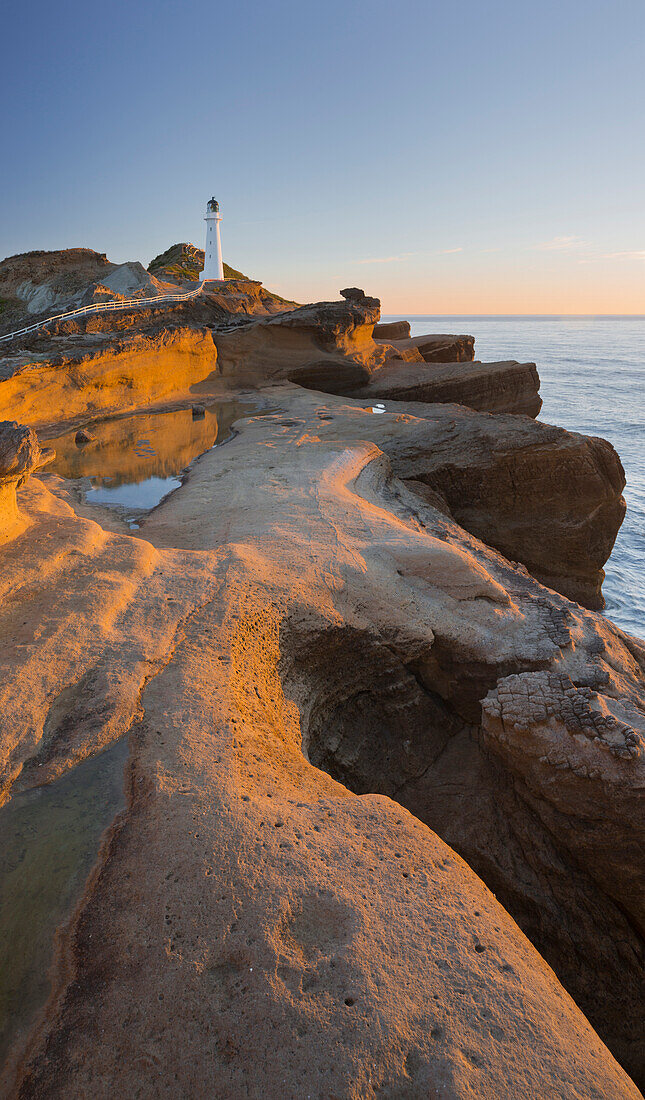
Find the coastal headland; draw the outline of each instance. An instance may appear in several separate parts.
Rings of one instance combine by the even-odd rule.
[[[406,323],[381,325],[379,300],[347,287],[336,302],[288,304],[239,272],[185,301],[154,305],[154,296],[194,285],[200,251],[178,244],[149,265],[114,265],[90,250],[31,254],[0,262],[1,336],[78,304],[140,296],[140,305],[64,318],[0,344],[0,619],[2,654],[0,941],[6,945],[0,987],[1,1095],[15,1098],[69,1097],[484,1098],[635,1100],[645,1080],[642,986],[645,918],[642,793],[645,780],[645,645],[601,615],[603,570],[624,515],[622,465],[610,443],[539,422],[539,374],[534,363],[479,363],[469,334],[412,336]],[[171,474],[176,451],[179,487],[136,516],[93,501],[95,468],[113,485]]]

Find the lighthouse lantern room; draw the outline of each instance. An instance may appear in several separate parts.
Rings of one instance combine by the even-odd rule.
[[[201,280],[224,281],[224,275],[220,235],[220,226],[221,216],[217,200],[213,197],[208,201],[205,219],[207,228],[206,233],[205,255],[204,268],[200,273]]]

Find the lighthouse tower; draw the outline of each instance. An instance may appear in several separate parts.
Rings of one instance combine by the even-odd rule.
[[[219,204],[214,197],[207,203],[205,220],[207,224],[204,268],[200,273],[201,280],[209,280],[224,281],[224,275],[220,235],[220,227],[221,215],[219,211]]]

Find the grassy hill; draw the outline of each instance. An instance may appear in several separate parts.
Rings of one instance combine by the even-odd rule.
[[[153,259],[148,266],[148,271],[161,281],[175,281],[179,282],[190,281],[199,282],[199,273],[204,267],[204,251],[189,243],[179,243],[172,246],[164,252]],[[239,279],[247,281],[254,281],[244,274],[224,263],[224,276],[228,279]]]

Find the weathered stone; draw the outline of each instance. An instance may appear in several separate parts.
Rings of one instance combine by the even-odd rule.
[[[373,334],[375,340],[389,341],[405,339],[410,337],[410,323],[406,321],[401,320],[392,322],[381,322],[375,325]]]
[[[371,376],[367,386],[356,392],[355,396],[376,401],[384,400],[459,403],[481,412],[522,414],[534,417],[539,413],[542,403],[539,393],[540,380],[534,363],[521,364],[514,361],[498,363],[482,363],[477,361],[472,363],[432,364],[398,366],[388,363]],[[411,352],[405,351],[400,354],[407,356]]]
[[[13,537],[22,525],[17,503],[16,492],[27,480],[31,472],[49,460],[54,455],[47,449],[41,451],[35,432],[31,429],[14,421],[2,421],[0,425],[0,542]]]
[[[386,413],[366,418],[358,403],[327,401],[333,420],[320,423],[319,435],[350,440],[369,438],[387,454],[398,477],[423,483],[439,496],[459,524],[513,561],[522,563],[538,580],[592,609],[604,606],[602,595],[603,566],[610,554],[625,513],[623,467],[610,443],[514,415],[485,415],[457,405],[386,403]],[[309,408],[310,397],[302,395],[303,408]],[[287,395],[292,409],[297,400]],[[365,393],[374,401],[370,386]]]
[[[451,363],[472,361],[474,357],[474,337],[467,335],[451,335],[437,334],[397,339],[392,337],[389,341],[395,349],[401,352],[411,349],[417,349],[424,360],[433,363]]]
[[[34,786],[131,730],[127,806],[110,831],[52,966],[52,993],[38,1024],[10,1067],[12,1094],[28,1097],[133,1095],[292,1096],[467,1096],[635,1100],[639,1094],[504,909],[456,854],[394,801],[413,802],[428,820],[434,815],[464,848],[475,834],[474,854],[495,890],[499,878],[509,910],[532,909],[543,922],[543,941],[561,965],[558,917],[578,956],[576,996],[585,995],[594,1023],[635,1067],[639,1025],[633,994],[639,939],[618,917],[607,887],[587,871],[593,850],[572,854],[565,821],[549,831],[522,801],[522,770],[478,738],[475,718],[487,693],[516,694],[511,678],[548,670],[550,704],[563,709],[572,682],[599,683],[608,706],[642,699],[643,672],[619,631],[544,589],[410,492],[391,473],[386,456],[369,438],[385,418],[285,386],[275,390],[283,412],[237,422],[235,439],[197,460],[185,485],[158,508],[136,539],[110,535],[76,515],[35,480],[22,489],[32,528],[3,554],[0,585],[5,592],[22,583],[24,618],[47,609],[47,626],[35,651],[10,633],[2,679],[3,748],[9,775]],[[595,759],[596,743],[585,738],[575,764],[601,766],[600,788],[607,793],[620,766],[625,789],[610,826],[625,863],[616,868],[612,891],[628,879],[625,802],[643,781],[641,757]],[[551,782],[576,814],[587,779],[552,766]],[[320,771],[317,762],[340,775],[361,797]],[[0,629],[5,636],[11,608],[0,598]],[[557,728],[552,749],[576,736]],[[363,421],[348,440],[349,417]]]
[[[346,392],[349,380],[353,378],[353,389],[366,382],[371,372],[383,362],[386,351],[372,339],[372,330],[381,309],[377,299],[367,298],[359,290],[346,301],[313,304],[264,320],[259,320],[232,330],[213,333],[218,352],[218,361],[223,377],[232,378],[240,385],[284,379],[301,381],[303,385],[313,385],[326,392],[336,392],[339,376],[341,380],[341,392]],[[341,359],[347,360],[345,367],[341,366]],[[303,381],[308,378],[314,379],[314,383]],[[324,370],[328,361],[327,378]]]

